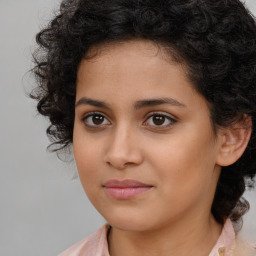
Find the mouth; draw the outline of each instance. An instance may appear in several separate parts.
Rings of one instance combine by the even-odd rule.
[[[153,188],[153,186],[148,184],[145,184],[135,180],[128,179],[126,180],[110,180],[106,182],[103,186],[108,195],[115,199],[122,200],[127,200],[132,199],[148,191]]]

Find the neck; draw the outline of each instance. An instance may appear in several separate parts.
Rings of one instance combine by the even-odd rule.
[[[221,232],[221,225],[216,222],[211,214],[210,217],[206,218],[202,221],[202,216],[197,216],[194,220],[194,218],[187,221],[183,219],[182,223],[176,223],[169,227],[168,226],[149,231],[125,231],[112,227],[112,228],[109,234],[109,250],[111,256],[116,256],[120,255],[125,256],[131,255],[136,256],[166,256],[175,255],[184,256],[191,255],[204,256],[208,255],[215,244]]]

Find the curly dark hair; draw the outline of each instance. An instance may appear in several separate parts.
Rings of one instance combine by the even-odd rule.
[[[40,48],[34,54],[35,65],[34,72],[38,85],[30,95],[38,101],[37,108],[40,114],[48,117],[51,123],[47,130],[47,134],[56,147],[55,151],[65,148],[72,144],[77,73],[78,65],[92,46],[114,42],[138,39],[149,40],[170,50],[170,55],[174,55],[177,62],[185,62],[188,72],[188,76],[195,88],[210,104],[211,117],[214,127],[225,127],[245,115],[249,116],[252,120],[252,134],[247,148],[241,158],[234,164],[223,168],[217,185],[216,192],[212,207],[212,212],[218,222],[223,223],[228,216],[234,221],[238,221],[249,208],[249,203],[241,197],[247,186],[252,186],[256,171],[256,28],[255,19],[239,0],[107,0],[67,0],[62,2],[59,13],[53,18],[49,25],[38,33],[36,38]]]

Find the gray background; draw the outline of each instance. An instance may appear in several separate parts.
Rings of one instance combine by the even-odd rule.
[[[75,242],[91,233],[105,222],[89,203],[78,180],[74,178],[76,171],[74,162],[62,163],[55,155],[46,152],[48,141],[45,135],[46,120],[36,115],[34,102],[25,96],[25,91],[32,87],[34,82],[31,76],[27,71],[32,67],[31,60],[31,53],[35,46],[34,37],[41,25],[46,23],[52,13],[52,10],[58,6],[58,1],[42,0],[0,0],[0,105],[0,208],[0,256],[54,256]],[[251,211],[245,216],[242,232],[250,239],[256,242],[256,190],[244,195],[251,201]],[[245,1],[252,12],[256,13],[256,0]]]

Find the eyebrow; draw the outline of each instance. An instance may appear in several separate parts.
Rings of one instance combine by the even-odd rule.
[[[89,105],[98,107],[103,108],[110,109],[110,107],[105,102],[98,100],[91,99],[89,98],[84,97],[80,99],[79,99],[77,103],[76,102],[75,107],[82,105]]]
[[[173,106],[182,107],[186,107],[185,104],[182,103],[172,98],[159,98],[155,99],[150,99],[140,100],[135,103],[134,107],[136,110],[145,107],[155,106],[160,105],[167,104]]]
[[[154,106],[167,104],[168,105],[180,107],[186,107],[186,105],[172,98],[158,98],[154,99],[148,99],[136,101],[134,105],[135,110],[141,109],[141,108]],[[85,105],[89,105],[107,109],[111,109],[109,105],[108,104],[104,102],[99,100],[95,100],[90,98],[82,97],[82,98],[78,100],[75,106]]]

